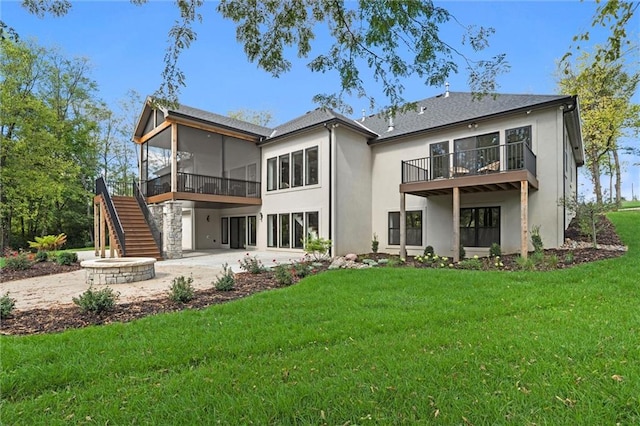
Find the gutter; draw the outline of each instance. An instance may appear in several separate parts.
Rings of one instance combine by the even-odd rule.
[[[329,172],[328,205],[329,215],[328,232],[329,238],[332,242],[331,246],[329,250],[329,256],[332,257],[333,255],[333,246],[335,242],[333,238],[332,239],[333,233],[332,227],[333,217],[333,175],[332,152],[332,147],[334,139],[334,132],[333,130],[335,125],[333,123],[330,127],[327,123],[322,124],[329,133],[328,155],[329,157]]]

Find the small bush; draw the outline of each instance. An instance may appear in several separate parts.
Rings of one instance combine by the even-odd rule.
[[[90,286],[88,290],[83,293],[77,298],[72,299],[75,304],[80,307],[82,312],[98,313],[110,310],[115,306],[115,303],[119,296],[119,293],[114,292],[111,288],[107,287],[100,290],[95,290]]]
[[[551,254],[545,259],[545,263],[548,269],[556,269],[558,268],[559,260],[558,256],[555,254]]]
[[[14,299],[9,296],[9,292],[8,292],[0,298],[0,319],[8,318],[11,314],[15,306],[16,299]]]
[[[32,268],[32,263],[29,259],[26,253],[21,251],[22,252],[13,252],[8,254],[5,258],[5,267],[9,269],[16,270],[26,270]]]
[[[466,252],[462,244],[460,244],[459,249],[459,260],[464,260],[466,257]]]
[[[308,263],[304,262],[296,262],[292,264],[294,275],[299,278],[303,278],[309,275],[311,271],[311,268]]]
[[[216,290],[223,291],[230,291],[234,289],[235,285],[235,279],[234,274],[231,268],[230,268],[226,262],[223,266],[223,271],[221,275],[217,278],[214,284]]]
[[[534,252],[539,253],[543,252],[544,248],[542,239],[540,235],[540,227],[539,225],[537,226],[533,226],[531,232],[531,238],[532,244],[534,248]]]
[[[423,254],[425,257],[430,256],[428,257],[433,257],[435,252],[434,253],[434,248],[430,245],[429,245],[425,247]]]
[[[76,253],[74,252],[60,252],[57,256],[56,262],[60,265],[63,265],[68,266],[73,264],[77,262],[78,261],[78,257]]]
[[[515,259],[517,265],[519,269],[527,271],[531,271],[535,270],[535,264],[532,258],[530,257],[526,258],[519,256]]]
[[[490,257],[502,256],[500,245],[496,243],[492,243],[490,247],[489,253]]]
[[[278,284],[282,286],[288,286],[293,284],[294,278],[293,268],[290,265],[280,264],[275,266],[275,278]]]
[[[542,251],[534,251],[533,255],[532,253],[530,257],[530,258],[536,266],[541,266],[543,265],[545,261],[544,254]]]
[[[468,259],[467,259],[460,261],[458,265],[463,269],[476,270],[482,270],[483,268],[483,264],[481,260],[476,257]]]
[[[304,248],[305,252],[313,257],[317,261],[326,259],[331,248],[332,240],[320,238],[310,238],[305,241]]]
[[[172,284],[169,290],[169,298],[173,301],[179,303],[185,303],[190,301],[194,298],[195,294],[195,290],[192,284],[193,282],[193,277],[186,278],[183,276],[179,276],[172,279]]]
[[[64,233],[57,235],[49,235],[41,237],[35,237],[35,241],[28,241],[30,247],[45,251],[52,250],[56,250],[66,243],[67,237]]]
[[[255,256],[251,257],[248,252],[241,261],[239,259],[239,267],[243,270],[250,273],[255,274],[259,274],[264,272],[267,270],[260,260]]]
[[[569,252],[565,255],[564,262],[566,264],[573,264],[575,260],[575,257],[573,252]]]
[[[44,250],[40,250],[36,253],[35,258],[36,262],[44,262],[48,261],[48,252]]]
[[[378,236],[375,232],[373,235],[373,238],[371,244],[372,251],[374,254],[378,252],[379,244]]]

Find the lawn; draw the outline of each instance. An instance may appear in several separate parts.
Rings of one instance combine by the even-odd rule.
[[[640,212],[620,212],[609,215],[630,248],[627,256],[554,272],[493,272],[446,270],[382,269],[333,271],[307,278],[298,285],[203,310],[160,315],[125,324],[80,329],[59,334],[1,338],[2,364],[2,424],[236,424],[418,424],[640,424],[640,277]]]
[[[640,208],[640,201],[622,201],[622,208]]]

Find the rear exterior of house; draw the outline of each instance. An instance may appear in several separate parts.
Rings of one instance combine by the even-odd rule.
[[[142,157],[138,187],[148,208],[150,226],[155,229],[160,250],[165,258],[182,256],[183,250],[254,248],[301,252],[306,238],[318,236],[333,240],[332,255],[370,252],[373,234],[377,235],[382,253],[420,254],[428,244],[438,253],[456,258],[460,245],[470,254],[486,255],[492,243],[499,243],[504,253],[528,251],[530,228],[538,225],[546,248],[563,244],[563,234],[570,218],[559,200],[577,195],[577,168],[584,162],[577,98],[566,96],[504,95],[476,100],[470,93],[448,93],[416,102],[416,109],[390,117],[379,115],[353,120],[327,109],[317,109],[272,129],[184,106],[174,109],[155,109],[150,99],[146,102],[134,135]]]

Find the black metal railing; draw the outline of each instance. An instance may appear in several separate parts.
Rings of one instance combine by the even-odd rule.
[[[422,182],[446,178],[453,178],[477,175],[483,175],[508,171],[521,170],[528,170],[535,176],[537,175],[536,156],[525,142],[519,142],[502,145],[459,151],[448,154],[402,161],[402,183]]]
[[[177,192],[188,192],[215,195],[233,196],[253,198],[260,198],[260,182],[249,181],[193,174],[190,173],[178,172],[178,185]],[[147,181],[147,196],[153,196],[171,192],[171,175],[167,174]]]
[[[125,180],[105,181],[106,187],[111,195],[120,196],[134,196],[134,190],[135,180]]]
[[[126,257],[125,237],[125,233],[119,217],[116,210],[110,195],[108,186],[102,176],[96,179],[96,195],[102,195],[108,213],[112,220],[115,233],[122,251],[121,256]]]
[[[148,225],[157,247],[160,252],[162,252],[162,234],[155,220],[152,216],[142,193],[138,184],[135,181],[133,184],[133,193],[146,221]]]

